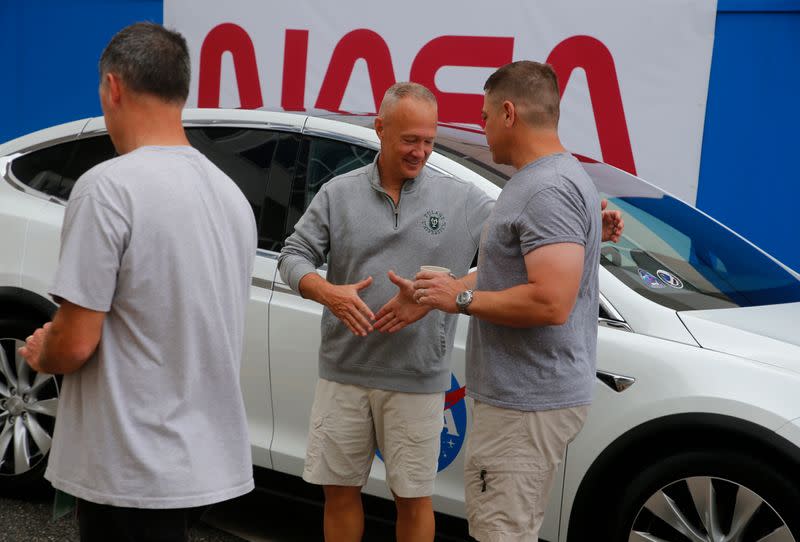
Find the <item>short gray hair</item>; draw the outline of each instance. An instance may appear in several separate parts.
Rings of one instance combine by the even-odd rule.
[[[107,73],[113,73],[121,79],[125,85],[135,92],[151,94],[166,102],[177,103],[184,103],[188,96],[191,77],[191,69],[188,48],[185,38],[178,32],[169,30],[158,24],[147,22],[139,22],[124,28],[113,37],[104,50],[99,61],[99,69],[101,80]]]
[[[409,97],[428,102],[437,107],[437,100],[434,94],[426,87],[420,84],[412,82],[400,82],[394,84],[387,89],[382,100],[378,114],[381,118],[401,99]]]

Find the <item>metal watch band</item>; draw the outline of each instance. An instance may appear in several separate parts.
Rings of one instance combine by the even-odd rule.
[[[471,303],[473,299],[473,290],[469,289],[458,294],[456,298],[456,304],[458,309],[461,314],[470,315],[468,307]]]

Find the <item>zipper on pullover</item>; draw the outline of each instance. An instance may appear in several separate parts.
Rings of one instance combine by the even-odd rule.
[[[395,230],[399,229],[399,207],[402,197],[403,190],[404,186],[399,191],[397,204],[395,204],[394,200],[382,186],[371,183],[371,187],[378,192],[384,195],[389,203],[394,216],[394,228]]]
[[[399,208],[400,200],[402,196],[402,189],[398,199],[398,203],[395,205],[394,201],[391,196],[387,193],[385,191],[381,190],[390,204],[394,215],[394,228],[396,231],[399,227]]]

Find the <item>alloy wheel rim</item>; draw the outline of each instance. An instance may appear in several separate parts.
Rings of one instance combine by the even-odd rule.
[[[747,487],[732,481],[716,477],[698,476],[675,481],[651,495],[638,512],[629,536],[629,542],[797,542],[785,521],[765,499]]]
[[[58,403],[58,384],[55,376],[35,372],[16,351],[25,344],[17,338],[0,338],[0,476],[19,476],[33,469],[46,457],[51,445]]]

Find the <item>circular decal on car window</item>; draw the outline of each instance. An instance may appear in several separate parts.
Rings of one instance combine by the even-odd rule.
[[[663,270],[658,270],[657,275],[659,279],[672,288],[681,289],[684,287],[682,281],[678,277],[671,273],[667,271]]]
[[[666,287],[657,277],[643,269],[639,268],[638,272],[643,282],[649,287],[655,289],[661,289]]]

